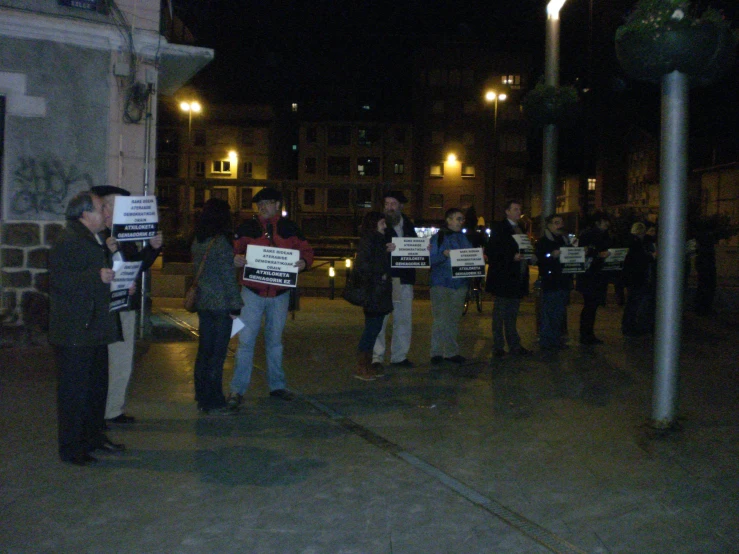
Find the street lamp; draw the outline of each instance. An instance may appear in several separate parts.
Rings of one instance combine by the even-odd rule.
[[[200,103],[196,101],[184,101],[180,103],[180,109],[188,114],[187,156],[186,154],[187,168],[185,194],[181,195],[180,213],[184,215],[188,214],[190,209],[189,200],[191,181],[191,160],[192,138],[192,118],[193,114],[198,114],[202,112],[202,107]],[[189,218],[185,216],[185,227],[188,228]]]
[[[558,131],[555,124],[548,124],[544,126],[543,135],[542,189],[542,227],[544,218],[556,212],[556,185],[557,167]],[[545,85],[557,88],[559,84],[559,13],[566,0],[551,0],[547,6],[547,17],[545,47]]]
[[[497,143],[497,131],[498,103],[506,100],[507,96],[505,93],[500,93],[491,89],[485,92],[484,99],[489,104],[493,103],[493,121],[492,144],[492,152],[489,156],[489,171],[490,177],[485,179],[490,179],[488,188],[492,188],[492,192],[491,199],[493,207],[493,214],[495,209],[494,207],[497,203],[495,196],[497,192],[497,170],[498,166],[497,161],[498,150]]]

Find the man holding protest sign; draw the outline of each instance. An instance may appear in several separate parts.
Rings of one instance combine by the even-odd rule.
[[[105,419],[116,424],[134,424],[135,418],[124,412],[126,396],[132,372],[135,344],[136,311],[140,306],[140,294],[129,296],[129,301],[120,312],[123,341],[114,343],[109,346],[109,377]],[[91,192],[103,198],[103,214],[107,230],[103,234],[106,244],[112,255],[113,262],[141,262],[140,273],[148,270],[160,254],[163,240],[161,232],[151,237],[146,246],[139,248],[138,241],[119,241],[111,235],[116,197],[130,197],[130,191],[119,187],[104,185],[92,187]]]
[[[392,364],[401,367],[411,368],[415,365],[407,358],[411,343],[412,331],[412,312],[413,290],[415,283],[416,275],[414,267],[392,267],[391,274],[393,285],[393,299],[391,356],[390,360]],[[407,201],[406,197],[400,192],[389,192],[383,196],[385,220],[387,225],[385,235],[388,243],[393,242],[393,238],[418,238],[413,222],[402,213],[403,206]],[[390,314],[384,318],[382,329],[375,342],[372,365],[375,370],[381,370],[385,356],[386,346],[386,330]],[[429,267],[427,262],[424,266]]]
[[[529,277],[528,265],[536,262],[528,236],[524,234],[520,224],[522,205],[518,200],[509,200],[505,206],[506,219],[495,224],[491,231],[491,236],[485,250],[489,265],[486,290],[495,296],[492,320],[494,346],[493,357],[503,357],[506,353],[504,346],[507,341],[510,354],[525,355],[531,353],[521,345],[516,325],[521,299],[528,293]]]
[[[265,351],[267,360],[267,379],[271,397],[292,401],[296,396],[286,388],[286,377],[282,366],[283,354],[282,336],[288,313],[290,289],[296,287],[297,273],[310,267],[314,257],[313,250],[300,229],[294,222],[281,216],[282,194],[278,191],[266,186],[252,198],[258,209],[258,216],[241,225],[234,246],[234,266],[245,269],[241,278],[243,306],[240,317],[244,325],[239,336],[239,346],[236,356],[234,372],[230,387],[231,393],[227,405],[236,411],[251,381],[255,343],[264,318]]]

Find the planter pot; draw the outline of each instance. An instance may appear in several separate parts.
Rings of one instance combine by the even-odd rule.
[[[691,79],[691,84],[707,84],[720,77],[723,72],[730,68],[733,62],[736,43],[730,30],[709,22],[692,25],[677,23],[662,30],[652,32],[648,34],[627,29],[617,34],[616,43],[617,58],[625,72],[634,79],[653,82],[660,82],[662,76],[673,71],[677,71],[687,74]]]

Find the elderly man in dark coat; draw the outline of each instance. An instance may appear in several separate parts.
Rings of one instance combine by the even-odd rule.
[[[71,199],[66,210],[67,225],[50,250],[49,264],[50,276],[50,320],[49,341],[54,347],[59,374],[58,391],[59,453],[61,460],[78,465],[85,465],[97,461],[90,453],[94,450],[117,452],[123,450],[123,445],[112,443],[102,432],[107,391],[108,361],[108,344],[120,340],[118,314],[109,312],[110,284],[114,277],[104,243],[97,234],[105,229],[101,198],[89,192],[82,192]]]

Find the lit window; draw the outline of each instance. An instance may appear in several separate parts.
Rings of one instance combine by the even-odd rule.
[[[396,160],[394,163],[394,174],[396,175],[400,175],[404,174],[404,160]]]
[[[247,161],[243,163],[243,177],[250,178],[252,177],[253,171],[253,164],[251,161]]]
[[[444,164],[442,163],[440,164],[431,164],[429,172],[430,177],[442,177],[444,174]]]
[[[502,78],[502,83],[514,89],[520,88],[521,82],[521,75],[503,75]]]
[[[292,103],[291,108],[292,112],[294,113],[298,112],[298,104],[296,103]]]
[[[596,189],[596,179],[594,178],[588,178],[588,191],[595,191]]]
[[[378,176],[380,173],[380,158],[376,157],[367,157],[365,158],[358,158],[357,163],[357,174],[360,176]]]
[[[212,173],[219,174],[231,174],[231,164],[230,160],[217,160],[213,162],[213,166]]]
[[[380,138],[378,128],[358,128],[358,144],[368,146],[373,144],[379,142]]]
[[[474,177],[475,175],[475,166],[471,164],[467,165],[466,164],[462,166],[462,171],[461,173],[462,177]]]

